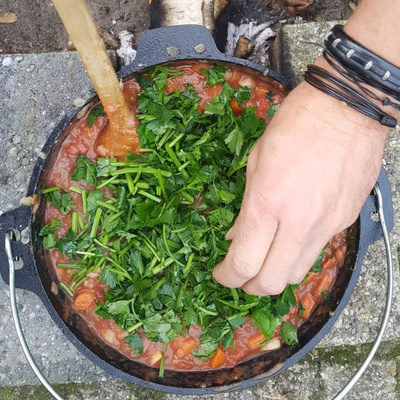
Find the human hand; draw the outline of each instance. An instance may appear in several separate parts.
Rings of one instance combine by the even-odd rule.
[[[302,83],[287,97],[250,155],[248,160],[246,188],[240,213],[232,228],[227,235],[227,239],[232,241],[229,251],[223,262],[216,266],[213,275],[218,282],[229,287],[240,287],[251,295],[273,295],[281,293],[286,285],[300,283],[330,238],[353,223],[357,217],[379,174],[387,129],[337,100],[319,91],[306,83]]]

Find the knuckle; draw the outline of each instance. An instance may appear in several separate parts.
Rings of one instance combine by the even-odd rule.
[[[251,279],[255,276],[257,272],[252,264],[251,264],[247,261],[238,259],[234,259],[231,263],[230,273],[234,274],[237,278],[243,282],[246,282]]]
[[[248,287],[244,287],[243,290],[247,293],[253,295],[263,296],[268,295],[277,295],[283,292],[287,284],[283,281],[277,280],[269,280],[267,281],[259,281],[255,284]]]
[[[305,276],[305,273],[295,273],[289,278],[288,283],[291,284],[300,284],[303,280]]]

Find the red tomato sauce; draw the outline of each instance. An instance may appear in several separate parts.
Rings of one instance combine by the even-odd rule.
[[[234,332],[234,345],[221,353],[222,347],[210,360],[200,360],[192,355],[191,351],[200,344],[200,328],[196,325],[190,328],[185,338],[180,336],[169,343],[165,351],[166,368],[182,370],[201,370],[213,368],[234,366],[240,361],[264,351],[279,348],[283,342],[278,328],[267,347],[259,345],[265,340],[258,328],[252,324],[251,317]],[[107,286],[96,279],[100,271],[89,273],[87,278],[75,291],[74,300],[76,309],[86,320],[88,325],[108,344],[118,350],[129,358],[158,367],[161,361],[162,344],[153,342],[141,334],[143,342],[143,353],[138,355],[123,339],[130,333],[123,331],[112,319],[103,319],[94,313],[95,304],[94,299],[99,302],[104,302],[104,294]],[[98,117],[90,129],[87,124],[88,113],[78,122],[64,142],[46,181],[46,186],[60,186],[63,191],[70,192],[75,205],[73,211],[79,211],[83,218],[81,196],[69,190],[71,185],[87,190],[95,189],[82,181],[72,181],[70,176],[74,171],[78,155],[84,155],[94,162],[98,157],[95,144],[97,137],[107,122],[107,116]],[[303,314],[299,315],[299,307],[293,307],[284,319],[298,327],[304,322],[334,284],[338,271],[343,264],[346,251],[346,233],[342,232],[333,237],[323,259],[321,273],[310,272],[305,280],[295,292],[298,304],[302,304]],[[267,113],[270,104],[279,104],[283,99],[283,95],[271,93],[274,89],[265,83],[234,69],[228,69],[224,78],[232,87],[247,86],[252,89],[251,97],[242,107],[257,107],[256,114],[270,122]],[[168,80],[166,91],[185,90],[185,85],[190,82],[200,95],[199,112],[203,111],[201,105],[209,103],[213,97],[219,95],[222,88],[222,84],[204,88],[206,81],[199,69],[208,69],[211,65],[196,62],[174,68],[186,73]],[[70,263],[70,259],[55,249],[50,249],[48,253],[49,262],[59,280],[67,285],[77,270],[58,268],[59,263]],[[46,202],[44,224],[50,224],[51,219],[62,220],[62,226],[56,230],[57,238],[67,233],[71,226],[71,212],[63,217],[59,210]],[[124,94],[133,111],[138,112],[136,97],[140,89],[138,83],[133,79],[124,85]],[[231,105],[235,113],[241,113],[241,107],[233,102]],[[270,100],[265,96],[270,93]]]

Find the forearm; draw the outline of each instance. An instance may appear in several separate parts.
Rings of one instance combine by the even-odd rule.
[[[368,49],[387,61],[399,67],[400,67],[400,1],[396,0],[363,0],[357,10],[349,20],[345,26],[344,31],[352,38]]]

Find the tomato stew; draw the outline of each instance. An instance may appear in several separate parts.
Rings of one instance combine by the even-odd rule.
[[[124,339],[132,333],[122,329],[113,318],[102,318],[93,310],[106,301],[108,287],[105,282],[98,279],[102,272],[100,266],[80,277],[78,268],[71,267],[71,258],[47,242],[47,258],[57,277],[60,287],[72,295],[75,308],[86,320],[88,325],[108,344],[118,350],[129,358],[152,366],[159,367],[165,364],[165,368],[181,370],[199,370],[233,366],[242,360],[262,352],[276,350],[283,345],[280,323],[268,341],[250,316],[246,316],[240,325],[234,329],[233,340],[226,349],[221,342],[210,357],[195,357],[192,352],[200,346],[201,328],[198,322],[178,334],[166,344],[148,339],[140,326],[136,330],[140,335],[142,348],[140,352]],[[71,176],[75,171],[78,156],[85,156],[92,162],[97,162],[96,139],[107,122],[107,117],[99,111],[94,121],[88,124],[93,108],[81,118],[63,143],[46,181],[46,188],[57,188],[60,193],[70,193],[73,204],[71,211],[63,213],[50,202],[46,202],[45,219],[44,224],[49,226],[59,220],[54,233],[56,242],[69,233],[72,227],[75,232],[83,229],[90,217],[86,211],[87,205],[81,191],[89,192],[94,190],[95,186],[82,179],[78,181],[72,180]],[[334,236],[329,242],[320,258],[301,285],[292,287],[296,302],[282,320],[297,328],[307,319],[318,304],[322,302],[333,285],[340,268],[343,264],[346,251],[346,233],[342,232]],[[224,74],[224,80],[235,90],[240,87],[249,88],[247,97],[243,99],[232,98],[230,104],[235,115],[240,115],[247,107],[254,107],[256,116],[265,119],[267,124],[283,99],[283,95],[273,93],[267,84],[234,69],[228,68]],[[220,96],[223,89],[223,82],[208,84],[203,71],[211,68],[209,64],[195,62],[179,66],[173,69],[184,73],[169,78],[166,83],[165,93],[182,92],[186,90],[188,84],[192,85],[200,97],[197,110],[200,114],[205,112],[204,106],[211,103],[215,97]],[[124,93],[133,111],[140,116],[141,111],[137,99],[139,93],[142,89],[137,80],[133,79],[124,84]],[[100,189],[110,199],[116,196],[113,190],[105,186]],[[105,258],[109,253],[107,243],[103,243]],[[79,256],[82,260],[87,255],[82,251]],[[200,197],[196,206],[203,201]]]

